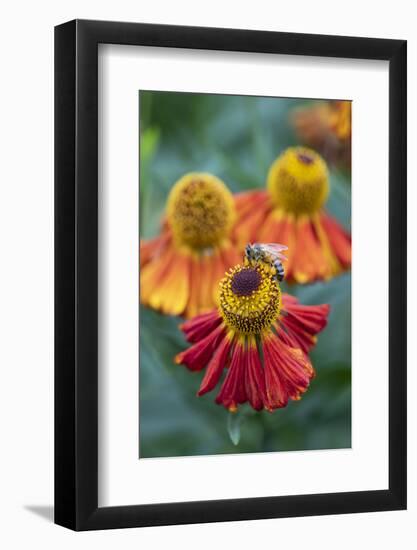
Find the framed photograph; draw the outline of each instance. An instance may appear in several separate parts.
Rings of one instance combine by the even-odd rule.
[[[395,40],[77,20],[55,27],[55,523],[76,530],[86,530],[406,509],[406,41]]]

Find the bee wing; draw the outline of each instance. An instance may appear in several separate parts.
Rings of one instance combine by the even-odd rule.
[[[277,243],[264,243],[266,244],[262,244],[262,246],[267,247],[276,251],[277,252],[279,252],[283,250],[287,250],[289,248],[285,245],[284,245]]]
[[[263,242],[261,245],[263,249],[267,251],[270,254],[279,258],[280,259],[287,260],[286,256],[282,253],[283,250],[287,250],[288,248],[287,246],[277,243],[267,243],[263,244]]]

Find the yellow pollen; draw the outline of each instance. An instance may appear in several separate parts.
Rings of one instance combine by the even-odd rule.
[[[304,147],[291,147],[275,160],[270,168],[267,179],[267,187],[274,203],[278,208],[295,215],[312,214],[320,210],[329,195],[329,182],[327,165],[320,155],[311,149]]]
[[[281,308],[281,291],[272,271],[268,266],[262,263],[241,266],[237,265],[227,273],[220,283],[220,312],[225,322],[229,328],[238,333],[245,334],[259,334],[269,329],[279,316]]]
[[[178,180],[174,185],[169,195],[167,203],[167,218],[173,232],[174,238],[179,246],[184,245],[198,251],[219,245],[229,234],[236,215],[233,196],[226,186],[219,178],[207,173],[188,173]]]

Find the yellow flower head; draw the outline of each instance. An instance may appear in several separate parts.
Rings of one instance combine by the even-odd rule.
[[[267,186],[273,202],[283,210],[294,215],[313,214],[319,211],[325,203],[329,193],[329,180],[327,167],[325,162],[320,155],[311,149],[304,147],[291,147],[275,160],[269,171],[267,179]]]
[[[198,251],[217,246],[228,237],[236,216],[233,196],[223,182],[215,176],[207,173],[188,173],[179,179],[174,185],[169,195],[167,203],[167,219],[172,229],[175,240],[178,246],[184,246]]]
[[[227,269],[239,261],[241,253],[234,240],[232,230],[236,217],[235,199],[224,183],[216,176],[206,173],[187,173],[173,185],[167,200],[166,213],[159,235],[152,239],[141,241],[140,256],[140,295],[141,303],[166,314],[190,317],[209,310],[218,304],[218,283]]]
[[[281,308],[281,291],[272,271],[267,265],[259,263],[255,265],[236,266],[227,273],[220,283],[220,312],[226,324],[232,331],[244,334],[260,334],[265,330],[269,330],[271,326],[278,318]]]

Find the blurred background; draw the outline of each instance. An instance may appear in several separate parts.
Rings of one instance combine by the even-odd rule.
[[[302,399],[272,413],[254,411],[247,405],[241,406],[235,415],[214,403],[216,390],[202,397],[195,397],[204,372],[192,373],[183,366],[174,364],[173,357],[188,346],[179,329],[180,318],[165,316],[140,305],[140,458],[228,453],[346,448],[351,446],[351,276],[348,272],[328,282],[308,285],[283,285],[283,290],[297,296],[303,304],[329,303],[332,307],[328,325],[318,338],[318,344],[310,355],[317,374]],[[168,194],[173,184],[187,171],[210,172],[221,178],[233,192],[264,187],[269,166],[286,147],[305,143],[295,132],[291,121],[295,109],[302,107],[316,107],[324,102],[313,100],[141,91],[139,95],[140,115],[140,238],[148,238],[157,235]],[[351,210],[351,180],[349,164],[331,162],[330,167],[331,192],[326,208],[346,229],[350,230]]]

